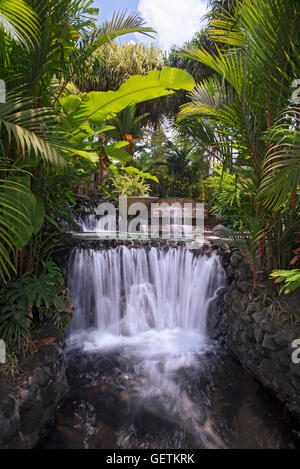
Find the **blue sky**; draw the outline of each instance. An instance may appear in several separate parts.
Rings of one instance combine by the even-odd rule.
[[[207,11],[207,0],[116,0],[94,0],[94,5],[100,9],[100,23],[111,18],[115,10],[121,10],[136,11],[146,20],[148,25],[154,28],[158,32],[156,41],[151,40],[142,35],[136,35],[124,36],[122,40],[148,43],[153,42],[162,49],[167,50],[174,44],[181,45],[192,38],[196,31],[201,28],[201,19]]]
[[[100,9],[100,20],[101,22],[111,18],[115,10],[121,10],[126,9],[130,11],[137,11],[138,5],[138,0],[126,0],[124,3],[124,0],[94,0],[94,6]]]

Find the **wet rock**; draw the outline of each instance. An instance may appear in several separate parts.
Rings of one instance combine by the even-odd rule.
[[[224,294],[226,294],[228,290],[228,288],[226,287],[222,287],[218,289],[217,293],[219,297],[223,297],[222,296],[224,297]]]
[[[222,238],[227,238],[230,234],[231,230],[230,230],[223,225],[220,224],[213,227],[212,231],[213,235],[214,236]]]
[[[20,395],[21,403],[20,408],[20,412],[22,412],[29,409],[33,406],[36,401],[37,396],[39,388],[37,384],[32,384],[26,388],[21,390]]]

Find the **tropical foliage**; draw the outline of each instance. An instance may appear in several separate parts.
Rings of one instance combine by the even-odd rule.
[[[144,116],[136,115],[136,104],[171,95],[180,88],[190,92],[194,87],[194,80],[186,71],[163,66],[162,54],[154,48],[147,49],[149,54],[140,68],[135,66],[125,71],[114,89],[108,88],[104,91],[87,89],[87,82],[94,77],[96,69],[110,59],[113,39],[128,33],[152,34],[153,30],[136,14],[116,13],[110,21],[97,28],[98,9],[93,8],[92,0],[51,0],[47,2],[19,0],[0,0],[0,79],[5,82],[6,94],[5,101],[0,104],[0,277],[2,283],[1,296],[0,333],[9,343],[11,347],[20,350],[29,337],[35,321],[42,322],[49,317],[58,325],[65,325],[71,307],[60,271],[53,263],[53,256],[60,248],[58,235],[62,221],[71,221],[70,207],[76,205],[76,194],[90,190],[92,184],[96,191],[108,192],[106,185],[109,173],[114,174],[115,179],[125,177],[147,194],[146,178],[157,179],[127,164],[132,160],[133,139],[140,137],[139,125]],[[147,48],[140,47],[136,65],[140,63]]]
[[[290,271],[278,270],[276,270],[272,272],[271,277],[274,278],[276,283],[280,283],[284,282],[280,289],[280,293],[281,292],[289,293],[300,287],[300,270],[298,269],[294,269]]]
[[[190,102],[182,107],[178,117],[180,125],[187,125],[187,133],[191,135],[189,126],[191,122],[204,137],[206,152],[213,155],[226,171],[229,167],[238,187],[247,181],[246,193],[249,198],[249,208],[247,230],[252,238],[251,246],[257,246],[254,260],[260,259],[260,267],[266,271],[276,268],[288,267],[299,229],[299,200],[298,196],[299,176],[299,147],[298,122],[299,104],[292,103],[293,85],[300,74],[299,51],[299,6],[297,1],[269,0],[265,1],[245,0],[241,2],[232,2],[229,9],[216,7],[211,16],[207,32],[215,46],[215,51],[211,52],[203,47],[183,50],[180,55],[185,58],[203,64],[211,69],[213,74],[199,83],[190,95]],[[243,219],[243,210],[236,210],[237,222]]]
[[[286,292],[299,286],[300,205],[299,200],[300,162],[299,106],[300,68],[299,6],[296,0],[275,0],[211,1],[206,25],[191,41],[180,49],[173,49],[168,57],[153,46],[114,43],[114,39],[129,33],[153,35],[154,31],[135,13],[116,12],[111,20],[97,27],[98,11],[91,0],[29,0],[0,0],[0,79],[6,90],[0,102],[0,334],[17,350],[30,342],[33,325],[51,318],[57,325],[65,326],[72,309],[60,270],[52,260],[60,248],[59,233],[64,222],[72,223],[72,211],[79,197],[92,193],[113,199],[119,195],[151,195],[197,198],[204,201],[219,219],[229,227],[235,242],[242,242],[253,262],[254,268],[263,272],[284,283],[282,290]]]

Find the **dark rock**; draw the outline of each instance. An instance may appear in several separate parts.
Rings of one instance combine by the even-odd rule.
[[[271,351],[278,351],[280,348],[277,343],[276,343],[273,335],[271,335],[265,334],[262,344],[263,348],[264,348]]]
[[[35,383],[42,387],[46,385],[49,381],[50,379],[45,372],[45,371],[41,366],[37,366],[33,371],[32,378],[33,383]]]
[[[45,407],[54,402],[55,399],[58,394],[58,387],[56,382],[54,381],[50,381],[48,385],[44,388],[41,391],[41,396],[43,403]]]
[[[8,442],[8,441],[16,435],[18,430],[19,422],[17,415],[13,416],[12,418],[8,419],[3,418],[3,413],[2,416],[0,411],[0,440],[4,443]]]
[[[25,435],[38,431],[41,426],[41,422],[43,422],[44,407],[41,401],[37,401],[34,406],[29,409],[22,412],[20,416],[21,418],[21,422],[20,429],[22,434]]]
[[[243,294],[245,295],[242,295],[241,300],[241,305],[246,314],[248,315],[248,311],[247,310],[249,302],[249,299],[247,294]],[[249,316],[251,316],[250,314]]]
[[[291,361],[290,372],[293,377],[297,377],[300,381],[300,363],[298,364],[296,364],[292,363],[292,359]]]
[[[252,321],[252,320],[251,316],[246,313],[246,312],[245,310],[241,316],[241,319],[247,323],[251,323]],[[250,327],[249,330],[251,330]]]
[[[58,402],[64,397],[67,389],[66,384],[65,369],[62,348],[62,341],[55,336],[53,330],[49,330],[44,334],[52,340],[53,336],[55,340],[52,345],[42,346],[30,361],[26,365],[26,372],[15,380],[13,378],[2,386],[0,393],[0,448],[18,449],[21,448],[33,448],[38,442],[41,437],[51,429],[47,426],[51,420],[53,420]]]
[[[246,328],[241,334],[241,339],[244,344],[246,344],[253,343],[255,338],[254,339],[254,334],[252,329],[250,328]]]
[[[231,295],[233,302],[237,303],[238,304],[239,304],[242,296],[240,292],[237,290],[233,289],[231,293]]]
[[[8,419],[14,414],[16,405],[15,401],[11,397],[3,395],[1,396],[0,397],[0,413],[4,418]]]
[[[247,310],[246,309],[247,314],[252,315],[258,312],[259,310],[259,305],[257,303],[253,302],[248,305]]]
[[[253,330],[254,332],[254,336],[257,343],[261,343],[263,342],[264,334],[263,330],[258,326],[254,326]]]
[[[253,320],[254,318],[255,323],[259,324],[265,319],[265,315],[264,315],[261,313],[254,313],[252,316]]]
[[[232,304],[232,298],[230,293],[228,292],[226,292],[223,298],[225,303],[228,305]]]
[[[244,293],[249,292],[252,290],[252,284],[247,281],[240,281],[242,282],[238,282],[238,285],[237,283],[239,289]]]
[[[271,359],[272,365],[274,368],[274,369],[279,371],[280,372],[286,372],[286,368],[285,366],[280,360],[278,356],[278,353],[273,353]]]
[[[35,361],[39,363],[44,363],[49,364],[54,363],[58,360],[59,353],[55,345],[48,345],[39,349],[37,353],[35,355]]]
[[[243,309],[241,303],[238,303],[234,302],[231,307],[232,311],[234,311],[236,314],[241,315],[243,313]]]
[[[274,375],[275,375],[270,360],[266,359],[264,359],[261,364],[258,370],[259,376],[261,381],[263,385],[269,389],[272,389],[272,382],[274,379]]]
[[[24,444],[23,441],[19,435],[18,434],[12,438],[8,443],[7,445],[7,449],[22,449],[24,448]]]
[[[282,350],[277,354],[278,358],[283,365],[285,366],[285,368],[289,369],[292,361],[291,357],[291,353],[286,349],[284,350]]]
[[[226,269],[227,276],[231,279],[234,278],[234,270],[232,266],[230,265],[228,265]]]
[[[275,327],[274,323],[267,319],[264,319],[264,320],[260,322],[260,326],[264,331],[269,333],[271,334],[275,332],[276,330],[276,325]]]
[[[217,294],[219,297],[225,296],[223,295],[228,291],[227,287],[222,287],[218,289]]]
[[[240,265],[243,260],[243,256],[240,254],[236,253],[231,256],[230,264],[234,267],[236,267]]]
[[[214,338],[218,339],[220,345],[228,350],[260,381],[262,385],[270,391],[282,402],[300,419],[300,364],[292,364],[292,354],[295,350],[291,345],[294,339],[299,336],[299,330],[288,330],[267,316],[264,305],[260,298],[262,294],[266,295],[267,281],[262,277],[257,279],[259,283],[258,288],[254,291],[252,280],[253,274],[249,265],[239,252],[228,256],[227,263],[223,262],[230,284],[229,289],[219,301],[218,309],[214,308],[210,311],[210,332]]]
[[[20,410],[22,412],[29,409],[33,406],[35,402],[37,397],[38,389],[39,389],[37,384],[33,384],[24,389],[22,389],[20,393],[20,397],[21,401]]]
[[[293,335],[289,333],[282,329],[275,334],[274,338],[277,344],[282,348],[290,346],[293,340]]]
[[[223,225],[220,224],[213,227],[212,232],[214,236],[221,237],[222,239],[222,237],[226,238],[230,232],[230,230]]]

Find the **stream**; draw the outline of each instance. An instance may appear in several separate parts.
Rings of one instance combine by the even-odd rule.
[[[70,391],[57,414],[55,424],[48,438],[43,444],[43,448],[130,449],[300,448],[299,429],[286,410],[246,373],[238,363],[207,336],[206,327],[207,314],[216,306],[217,291],[226,285],[226,277],[218,256],[198,256],[186,249],[131,248],[121,247],[115,249],[74,249],[70,255],[66,275],[75,313],[69,328],[66,351],[67,373]]]

